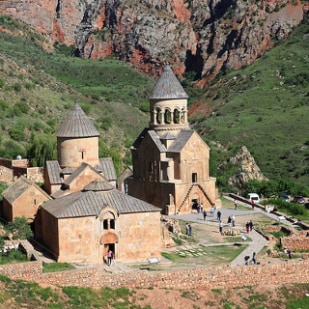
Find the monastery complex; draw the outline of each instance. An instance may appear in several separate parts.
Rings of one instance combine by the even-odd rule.
[[[131,148],[133,168],[131,173],[123,181],[124,185],[122,191],[118,189],[116,172],[111,158],[99,158],[99,133],[79,105],[75,104],[64,120],[57,134],[57,147],[58,159],[54,161],[47,161],[42,171],[44,184],[42,188],[34,182],[38,180],[29,176],[38,174],[33,172],[28,174],[28,169],[14,168],[15,161],[10,167],[5,160],[0,159],[0,177],[14,177],[15,181],[4,191],[0,215],[4,220],[11,221],[16,217],[25,216],[32,224],[35,240],[58,262],[101,263],[106,261],[107,251],[112,250],[116,259],[125,262],[142,261],[148,258],[159,257],[165,242],[163,238],[166,233],[161,222],[161,215],[190,213],[198,204],[202,204],[208,212],[212,206],[222,207],[215,184],[216,179],[209,176],[209,147],[195,131],[191,129],[188,122],[187,101],[188,97],[169,66],[166,66],[150,95],[150,119],[149,128],[145,128],[137,138]]]

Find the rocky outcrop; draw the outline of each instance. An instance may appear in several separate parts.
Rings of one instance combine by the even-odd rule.
[[[260,169],[256,163],[255,160],[248,150],[246,146],[243,146],[234,157],[230,158],[228,163],[238,167],[239,172],[234,176],[230,177],[228,181],[230,185],[234,186],[240,190],[244,188],[244,184],[251,180],[259,180],[257,181],[268,180],[262,173]]]
[[[56,40],[68,45],[75,45],[75,56],[97,59],[113,54],[120,59],[130,63],[141,71],[154,75],[160,73],[165,62],[169,62],[177,74],[181,75],[186,71],[194,71],[201,88],[221,70],[236,69],[251,63],[267,50],[273,46],[276,41],[285,38],[291,31],[303,19],[304,9],[299,1],[277,0],[258,1],[228,0],[144,0],[137,1],[104,0],[1,0],[0,5],[0,14],[10,15],[30,25],[45,36],[51,47]]]

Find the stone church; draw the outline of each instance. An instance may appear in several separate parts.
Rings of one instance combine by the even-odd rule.
[[[124,262],[139,261],[144,261],[148,258],[159,258],[162,247],[162,232],[160,220],[160,209],[148,203],[125,194],[116,189],[116,174],[111,158],[99,158],[98,133],[93,124],[81,109],[76,103],[65,119],[57,134],[58,161],[46,161],[45,176],[45,188],[51,195],[53,199],[45,202],[40,206],[34,220],[35,239],[47,249],[54,259],[60,262],[101,263],[106,257],[108,250],[112,250],[116,259]]]
[[[196,132],[189,127],[188,118],[187,101],[188,96],[169,66],[166,66],[161,76],[158,80],[150,96],[150,119],[149,128],[144,129],[138,137],[131,148],[133,168],[133,175],[125,180],[126,191],[130,195],[159,207],[164,214],[178,214],[189,213],[202,203],[205,209],[209,211],[212,206],[221,207],[221,203],[216,186],[216,179],[209,176],[209,156],[210,150],[208,146]]]

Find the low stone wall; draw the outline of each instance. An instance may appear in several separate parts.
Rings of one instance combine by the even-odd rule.
[[[55,286],[74,286],[98,288],[103,287],[109,287],[116,288],[120,287],[139,288],[147,288],[152,287],[156,288],[179,289],[193,289],[197,287],[214,288],[233,288],[247,285],[297,283],[309,283],[309,260],[300,261],[292,260],[284,263],[270,265],[232,266],[228,265],[224,266],[208,267],[189,269],[178,271],[155,272],[141,271],[113,274],[105,272],[101,267],[97,268],[78,269],[54,273],[43,274],[40,262],[33,262],[1,266],[0,271],[3,274],[13,279],[22,279]]]
[[[37,261],[36,261],[31,262],[19,263],[0,265],[0,274],[4,275],[12,279],[20,279],[30,281],[38,281],[42,276],[42,263]]]
[[[282,237],[280,238],[281,246],[284,248],[288,248],[293,251],[297,250],[300,251],[309,251],[309,234],[308,232],[304,232],[299,235],[296,235],[294,234],[290,236],[286,237]]]

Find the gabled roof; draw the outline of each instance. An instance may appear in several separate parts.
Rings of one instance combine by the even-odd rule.
[[[194,131],[192,130],[181,130],[177,136],[175,140],[168,149],[167,151],[170,152],[178,153],[181,152],[181,151],[187,142],[191,137],[194,133]]]
[[[21,176],[21,177],[17,179],[17,181],[10,185],[2,194],[5,199],[11,204],[24,193],[31,187],[33,187],[37,190],[44,195],[49,198],[49,195],[32,181],[28,179],[23,176]]]
[[[143,141],[146,136],[148,135],[152,140],[157,147],[158,151],[161,152],[166,152],[166,148],[164,144],[161,142],[160,137],[154,130],[144,129],[143,131],[138,137],[135,141],[133,145],[134,148],[138,148]]]
[[[92,137],[99,136],[99,133],[96,129],[93,124],[85,114],[77,102],[64,120],[57,134],[57,137],[70,137],[74,138],[79,137]]]
[[[164,69],[160,77],[154,87],[151,93],[149,98],[152,99],[186,99],[189,97],[188,96],[181,85],[169,66],[167,65]]]
[[[117,178],[117,177],[113,161],[111,157],[107,157],[105,158],[101,158],[99,159],[101,170],[105,178],[110,181],[118,179]]]
[[[106,180],[102,175],[98,174],[96,170],[91,166],[87,163],[83,162],[66,180],[64,182],[65,185],[70,185],[84,170],[88,168],[92,170],[100,177],[102,177],[102,179]]]
[[[62,180],[60,176],[61,169],[59,165],[58,161],[46,161],[46,169],[50,184],[61,184],[62,182]]]
[[[55,200],[45,202],[41,207],[42,208],[57,218],[68,218],[90,216],[98,216],[103,208],[109,206],[117,210],[118,214],[146,212],[160,212],[160,209],[148,203],[125,194],[113,188],[114,189],[107,189],[100,191],[79,191],[59,198]],[[99,187],[97,182],[96,184],[96,189]]]

